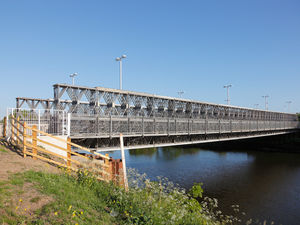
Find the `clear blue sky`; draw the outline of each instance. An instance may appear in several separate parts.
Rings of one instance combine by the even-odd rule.
[[[287,100],[293,101],[291,108],[292,112],[300,112],[300,0],[267,0],[187,1],[88,1],[64,0],[38,1],[28,0],[24,1],[0,1],[0,73],[1,79],[0,96],[0,115],[4,116],[6,107],[15,106],[15,97],[26,97],[53,98],[53,83],[70,83],[69,73],[77,72],[76,84],[93,87],[98,86],[117,88],[119,84],[118,71],[118,64],[114,59],[122,54],[127,54],[128,58],[124,61],[124,70],[123,89],[139,91],[176,97],[181,89],[186,93],[182,97],[204,101],[225,104],[226,91],[222,86],[229,83],[233,85],[230,92],[233,105],[252,107],[258,102],[260,107],[264,106],[262,95],[270,94],[269,103],[270,110],[284,111]]]

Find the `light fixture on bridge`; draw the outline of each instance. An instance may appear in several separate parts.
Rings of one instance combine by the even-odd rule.
[[[182,96],[184,93],[184,91],[179,91],[177,92],[179,96],[179,98],[182,98]]]
[[[230,105],[230,99],[229,92],[229,88],[233,86],[230,84],[228,85],[224,85],[224,88],[228,89],[227,90],[227,101],[226,99],[227,105]]]
[[[262,96],[265,100],[265,110],[268,110],[268,102],[267,98],[271,97],[268,95],[264,95],[266,96]]]
[[[119,65],[120,69],[119,68],[120,83],[120,90],[122,90],[122,59],[124,59],[128,57],[125,55],[120,56],[122,57],[118,57],[114,60],[119,61]]]
[[[74,85],[74,82],[75,76],[79,75],[76,73],[74,73],[69,76],[72,78],[72,85]]]
[[[290,112],[290,106],[292,102],[293,101],[286,101],[288,108],[288,112]]]

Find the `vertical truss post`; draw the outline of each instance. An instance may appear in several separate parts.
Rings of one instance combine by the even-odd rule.
[[[170,118],[168,118],[167,121],[167,133],[169,137],[170,135]]]
[[[128,116],[127,125],[127,133],[130,134],[130,118]]]
[[[95,128],[95,132],[97,136],[99,133],[99,116],[97,113],[96,117]],[[98,142],[97,141],[97,143],[98,143]]]
[[[208,126],[208,121],[206,116],[205,121],[205,136],[207,134]]]
[[[109,126],[109,136],[111,140],[112,137],[112,115],[110,115]]]
[[[144,138],[144,116],[142,116],[142,135]]]

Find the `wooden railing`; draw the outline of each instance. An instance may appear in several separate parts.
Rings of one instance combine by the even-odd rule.
[[[68,170],[78,171],[80,169],[86,169],[95,175],[97,179],[107,181],[112,181],[121,186],[125,186],[124,185],[123,166],[122,160],[111,159],[108,154],[104,155],[96,152],[92,152],[87,148],[71,142],[70,138],[65,139],[47,133],[37,129],[37,125],[29,126],[25,122],[23,123],[18,119],[11,115],[9,119],[11,130],[10,142],[22,151],[24,158],[28,155],[35,159],[39,159],[60,167],[66,168]],[[72,150],[72,146],[76,148],[77,152]],[[5,119],[4,127],[6,127],[7,119]],[[81,154],[77,151],[81,150],[85,153]],[[6,130],[2,133],[6,135]],[[45,136],[47,140],[43,139]],[[57,144],[58,141],[61,144]]]

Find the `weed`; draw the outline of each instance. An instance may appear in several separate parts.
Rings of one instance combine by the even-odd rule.
[[[30,201],[30,202],[35,203],[39,201],[40,199],[41,198],[37,196],[37,197],[32,198]]]

